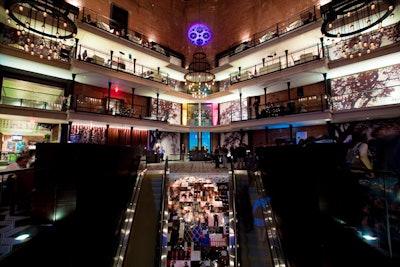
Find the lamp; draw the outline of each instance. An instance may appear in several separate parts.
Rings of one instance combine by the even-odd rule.
[[[45,56],[49,59],[54,58],[58,55],[62,56],[61,49],[65,48],[66,40],[76,37],[77,29],[75,22],[76,18],[79,13],[79,8],[67,3],[62,0],[6,0],[4,6],[5,12],[9,17],[7,20],[10,25],[12,19],[16,24],[17,34],[22,42],[25,50],[33,55],[37,54],[41,57]]]
[[[194,98],[203,98],[207,96],[211,92],[211,88],[215,82],[215,75],[210,72],[211,68],[210,64],[206,59],[206,55],[201,49],[193,54],[193,61],[189,65],[188,71],[184,77],[185,81],[185,85],[188,86],[188,92],[191,93]]]
[[[321,13],[323,18],[323,22],[321,27],[321,31],[324,36],[332,38],[327,40],[335,44],[336,49],[340,51],[343,58],[353,58],[356,56],[360,57],[364,54],[368,54],[373,50],[380,47],[381,43],[380,35],[383,30],[382,23],[387,17],[391,15],[395,7],[394,0],[351,0],[353,1],[335,0],[321,7]]]

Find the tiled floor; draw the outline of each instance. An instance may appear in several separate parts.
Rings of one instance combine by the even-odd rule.
[[[9,206],[0,206],[0,260],[5,257],[14,250],[23,245],[30,240],[39,232],[41,227],[33,226],[31,217],[30,217],[28,212],[20,211],[16,211],[14,215],[9,215]],[[168,166],[169,166],[170,173],[193,173],[197,172],[202,173],[228,173],[228,168],[215,168],[215,164],[211,162],[199,161],[170,161]],[[164,170],[165,166],[165,162],[158,163],[144,164],[143,167],[149,170]],[[29,234],[29,237],[23,240],[15,239],[22,234]]]
[[[228,173],[229,169],[229,167],[224,169],[221,165],[220,168],[215,168],[215,163],[214,163],[210,161],[169,161],[168,164],[169,169],[170,173],[195,173],[193,172],[207,173],[211,172],[216,173]],[[153,163],[147,164],[146,168],[149,170],[154,170],[163,169],[165,166],[165,162],[161,162],[163,163]]]
[[[229,218],[228,184],[229,178],[228,174],[216,173],[176,173],[170,175],[169,213],[172,215],[169,219],[168,236],[168,245],[169,249],[168,258],[168,266],[173,266],[177,267],[186,266],[192,267],[199,266],[228,266]]]

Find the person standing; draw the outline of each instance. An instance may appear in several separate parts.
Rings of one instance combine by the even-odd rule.
[[[220,226],[219,225],[218,220],[219,218],[217,213],[214,213],[213,217],[214,219],[214,223],[212,224],[216,227]]]
[[[186,149],[185,148],[185,144],[183,143],[182,142],[180,152],[181,156],[181,160],[184,161],[185,157]]]
[[[245,162],[246,154],[246,148],[244,144],[242,143],[237,147],[236,151],[237,157],[237,169],[244,169],[246,166]]]
[[[356,131],[352,134],[352,146],[353,147],[349,148],[348,155],[353,155],[359,159],[359,160],[351,162],[349,162],[351,172],[353,173],[357,173],[364,174],[366,173],[365,171],[360,169],[360,168],[364,169],[373,170],[373,167],[371,162],[369,159],[369,149],[368,144],[366,138],[366,134]],[[374,176],[373,172],[372,172],[368,174],[369,179],[370,178]]]
[[[220,162],[220,146],[218,145],[214,151],[214,152],[215,168],[219,168]]]
[[[159,160],[156,161],[158,162],[163,162],[164,160],[165,148],[164,150],[163,146],[159,146],[156,152],[157,152],[159,159]]]
[[[254,102],[253,105],[255,112],[256,119],[260,118],[259,117],[259,99],[260,98],[256,97]]]
[[[221,155],[222,160],[223,168],[227,168],[228,157],[228,153],[229,151],[227,147],[225,146],[227,145],[223,145],[222,149],[221,147],[221,151],[222,157]]]

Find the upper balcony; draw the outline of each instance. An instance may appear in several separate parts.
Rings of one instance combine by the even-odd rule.
[[[270,92],[286,90],[288,81],[293,88],[323,81],[325,73],[329,73],[327,79],[332,78],[390,64],[395,64],[399,54],[398,35],[395,24],[383,25],[383,31],[379,30],[381,43],[370,53],[361,57],[345,58],[340,56],[337,42],[321,37],[321,29],[322,21],[318,7],[312,7],[286,20],[267,27],[265,31],[256,34],[249,40],[236,46],[234,50],[219,58],[218,67],[212,70],[219,82],[215,91],[205,99],[193,99],[183,86],[183,75],[187,70],[182,67],[179,55],[166,49],[161,45],[153,43],[143,35],[129,29],[123,34],[105,26],[109,19],[86,9],[82,10],[77,21],[78,31],[77,39],[58,44],[50,59],[37,51],[32,55],[26,52],[25,44],[21,43],[23,38],[17,34],[17,29],[9,26],[4,27],[5,32],[1,49],[8,56],[24,60],[19,64],[33,64],[28,68],[45,74],[51,73],[58,77],[69,80],[75,73],[77,82],[106,88],[109,82],[119,85],[120,89],[130,93],[132,88],[135,88],[135,94],[154,98],[159,93],[161,99],[177,102],[224,102],[238,99],[240,92],[243,98],[263,95],[265,87]],[[5,59],[2,64],[12,66],[17,61]],[[384,59],[389,55],[395,61],[389,62]],[[348,45],[353,40],[342,40]],[[394,19],[399,16],[395,13]],[[125,114],[122,109],[121,114]]]

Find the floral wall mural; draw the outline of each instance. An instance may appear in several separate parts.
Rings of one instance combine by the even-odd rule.
[[[191,126],[211,126],[212,124],[212,116],[213,114],[212,103],[203,103],[199,105],[198,103],[189,103],[188,106],[188,125]]]
[[[248,135],[246,132],[240,131],[241,132],[222,133],[221,134],[221,146],[226,146],[228,149],[232,147],[237,147],[242,143],[246,145],[248,145]]]
[[[198,112],[199,108],[197,103],[189,103],[187,106],[188,125],[191,126],[199,126],[198,119]]]
[[[127,128],[121,128],[109,127],[108,129],[104,126],[96,126],[86,125],[72,124],[70,131],[70,142],[75,143],[105,144],[114,145],[123,145],[121,146],[129,145],[143,147],[147,145],[148,135],[148,130],[138,130]],[[108,136],[108,140],[107,140],[106,136]]]
[[[158,115],[157,112],[157,99],[152,98],[151,116],[153,117],[157,117],[162,121],[166,121],[171,124],[175,124],[180,125],[181,123],[181,104],[163,100],[159,100],[158,103]]]
[[[240,106],[240,100],[233,101],[220,104],[220,109],[219,120],[221,125],[228,124],[232,121],[248,120],[248,103],[247,99],[242,99],[242,102]]]
[[[106,144],[106,136],[105,138],[106,127],[94,127],[87,125],[72,125],[70,131],[70,141],[73,143],[81,143],[102,144]]]
[[[211,126],[212,124],[212,104],[210,103],[202,103],[201,106],[201,126]]]
[[[172,132],[171,132],[150,131],[150,137],[148,150],[156,150],[157,146],[161,146],[165,149],[164,159],[172,154],[180,155],[180,149],[181,145],[180,140],[180,133]]]
[[[395,65],[389,67],[368,71],[331,80],[333,110],[344,110],[377,106],[400,103],[400,65]]]
[[[161,135],[161,145],[165,150],[165,154],[166,156],[170,156],[171,154],[175,154],[180,155],[180,145],[181,147],[180,140],[180,134],[175,132],[162,132]]]

